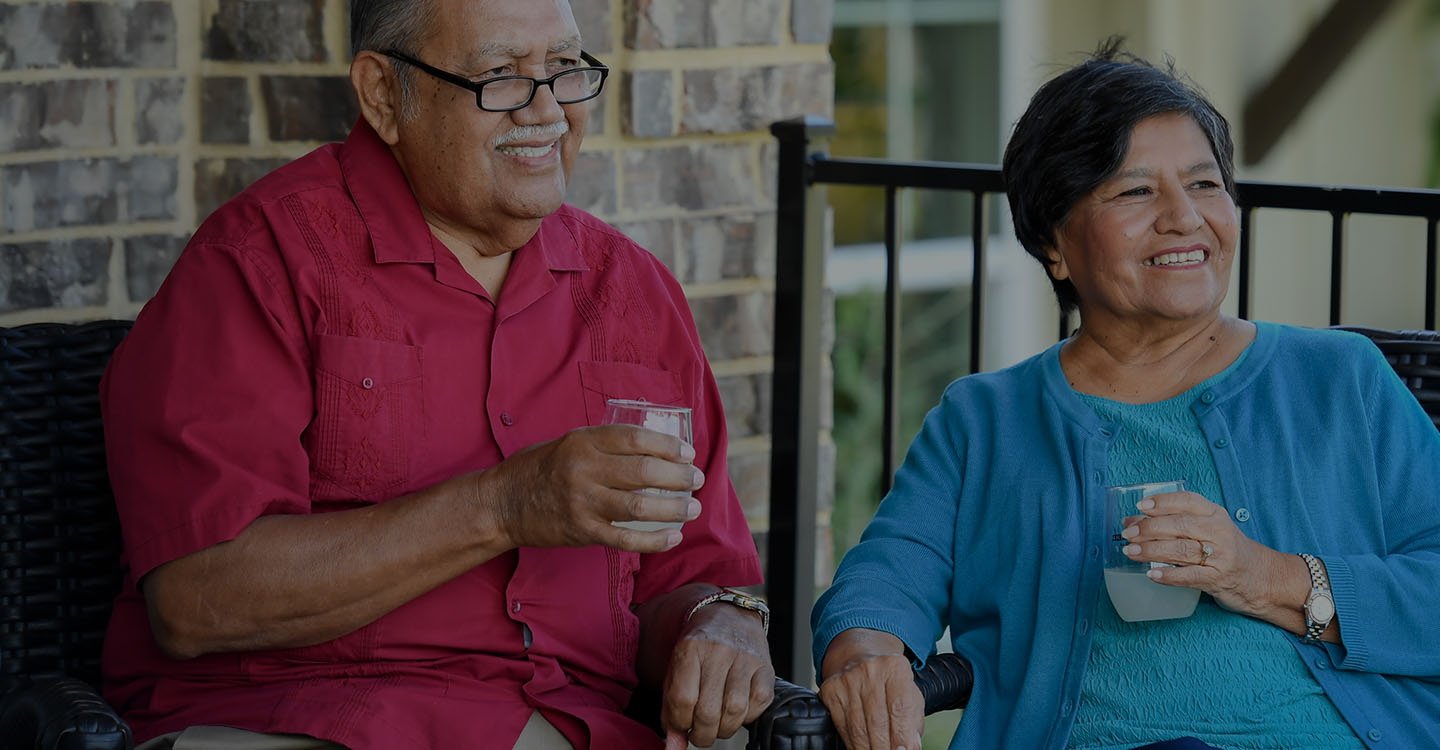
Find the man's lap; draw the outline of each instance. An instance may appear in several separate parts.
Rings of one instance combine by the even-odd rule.
[[[137,746],[135,750],[347,750],[343,745],[304,735],[282,734],[266,734],[228,727],[214,726],[195,726],[182,731],[162,735]],[[531,716],[515,745],[515,750],[573,750],[572,746],[559,731],[536,711]]]

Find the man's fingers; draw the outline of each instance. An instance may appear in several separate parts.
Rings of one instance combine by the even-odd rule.
[[[690,462],[694,457],[694,448],[676,436],[632,425],[621,424],[584,428],[596,447],[603,452],[621,455],[651,455],[678,462]]]
[[[612,515],[613,520],[638,520],[664,522],[686,522],[697,519],[702,509],[700,503],[692,497],[669,498],[642,492],[622,493],[617,499],[622,507]]]
[[[665,750],[687,750],[689,743],[688,738],[685,733],[673,730],[669,730],[666,734]]]
[[[698,660],[686,649],[677,649],[664,682],[662,697],[662,727],[668,732],[690,733],[694,723],[694,710],[699,697],[700,677]]]
[[[691,743],[703,747],[709,747],[721,733],[722,721],[729,708],[729,670],[721,671],[702,659],[699,669],[699,682],[691,715],[690,736]]]
[[[744,718],[744,723],[751,723],[758,719],[770,705],[774,697],[775,674],[772,667],[766,666],[755,671],[751,678],[749,708]]]

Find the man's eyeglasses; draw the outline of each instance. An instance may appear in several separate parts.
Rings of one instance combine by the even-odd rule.
[[[528,107],[539,86],[549,86],[557,102],[563,104],[582,102],[598,96],[610,69],[588,53],[580,51],[580,59],[589,66],[562,71],[546,79],[538,79],[527,76],[502,76],[479,81],[472,81],[457,74],[438,69],[404,53],[394,50],[378,50],[383,54],[413,66],[436,78],[471,91],[475,94],[477,105],[482,110],[494,112],[512,111]]]

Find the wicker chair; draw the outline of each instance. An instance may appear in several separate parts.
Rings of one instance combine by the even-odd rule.
[[[132,747],[130,729],[98,695],[100,650],[113,601],[121,583],[119,528],[107,476],[97,386],[112,351],[131,326],[128,321],[105,321],[81,325],[38,324],[0,330],[0,748],[120,749]]]

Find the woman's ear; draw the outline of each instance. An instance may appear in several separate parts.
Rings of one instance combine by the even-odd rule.
[[[1070,274],[1063,255],[1057,247],[1059,241],[1055,244],[1045,246],[1044,250],[1045,254],[1048,259],[1046,267],[1052,279],[1057,281],[1067,279]]]
[[[397,145],[399,138],[398,130],[401,117],[400,87],[389,59],[372,50],[363,50],[353,59],[350,71],[350,77],[362,115],[384,142],[391,146]]]

